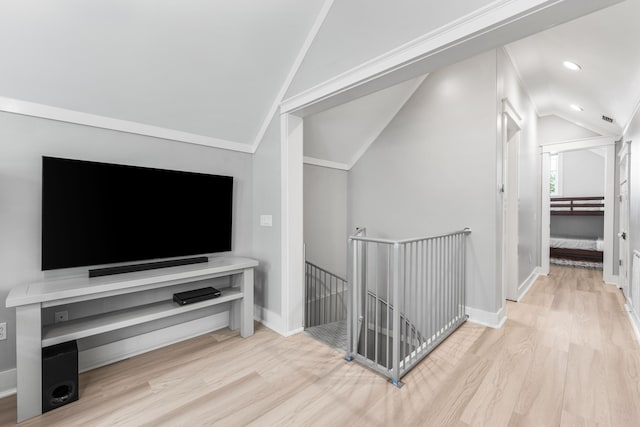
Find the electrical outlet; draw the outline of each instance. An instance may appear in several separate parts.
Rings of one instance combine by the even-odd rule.
[[[58,312],[55,312],[55,323],[63,322],[68,321],[68,311],[62,311]]]
[[[0,322],[0,340],[5,340],[7,336],[6,326],[6,322],[2,322],[1,324]]]

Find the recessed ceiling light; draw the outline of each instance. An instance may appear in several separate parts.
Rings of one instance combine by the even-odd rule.
[[[573,62],[569,61],[564,61],[563,64],[565,67],[573,71],[578,71],[582,69],[583,68],[579,65]]]
[[[578,111],[583,111],[585,110],[581,107],[575,104],[571,104],[570,106],[573,110]]]

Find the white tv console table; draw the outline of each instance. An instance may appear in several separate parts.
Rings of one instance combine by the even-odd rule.
[[[259,263],[253,259],[234,257],[210,258],[208,263],[197,264],[92,278],[80,277],[47,280],[39,283],[27,284],[12,289],[6,300],[6,307],[16,307],[17,398],[17,422],[42,414],[42,347],[91,336],[222,303],[231,302],[230,328],[236,330],[239,326],[241,337],[253,336],[253,291],[254,269]],[[168,300],[72,320],[42,327],[42,309],[67,304],[156,289],[190,282],[232,275],[241,276],[241,280],[233,281],[231,287],[219,289],[223,292],[220,297],[183,306]]]

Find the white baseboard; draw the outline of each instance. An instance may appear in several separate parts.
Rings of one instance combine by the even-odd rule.
[[[79,371],[83,372],[122,360],[137,355],[159,348],[182,341],[229,326],[229,312],[226,311],[150,332],[82,351],[78,353]]]
[[[287,337],[300,333],[304,331],[304,327],[300,327],[289,331],[284,332],[283,336]]]
[[[492,328],[501,328],[506,320],[506,317],[504,307],[496,312],[490,312],[466,306],[466,312],[469,316],[468,321]]]
[[[613,276],[605,277],[604,278],[604,282],[607,284],[614,285],[618,287],[619,287],[619,276],[617,275],[611,275]]]
[[[16,392],[17,381],[16,378],[16,369],[15,368],[0,372],[0,398],[15,394]]]
[[[263,307],[254,304],[254,319],[262,324],[268,328],[276,332],[281,335],[285,336],[284,332],[281,328],[282,320],[280,315]]]
[[[640,319],[635,311],[627,304],[625,304],[625,310],[629,316],[630,322],[635,333],[636,338],[640,343]]]
[[[520,302],[531,288],[534,283],[539,276],[543,275],[541,267],[536,267],[531,273],[528,277],[518,288],[518,295],[517,302]]]
[[[254,308],[254,319],[284,337],[288,337],[304,331],[304,327],[297,328],[289,331],[285,330],[282,326],[282,319],[280,315],[274,312],[262,307],[255,305]]]

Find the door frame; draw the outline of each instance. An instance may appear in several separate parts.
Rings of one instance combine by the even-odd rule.
[[[546,241],[547,245],[541,244],[541,250],[542,270],[548,273],[549,265],[549,257],[550,219],[549,206],[550,202],[549,191],[549,178],[548,159],[551,154],[602,147],[606,148],[605,161],[605,180],[604,243],[603,278],[605,283],[618,285],[618,276],[613,274],[614,253],[615,233],[615,223],[614,219],[615,213],[614,205],[616,183],[615,178],[616,161],[615,144],[616,137],[612,136],[597,137],[551,143],[541,144],[542,152],[543,177],[542,182],[542,199],[540,216],[542,223],[541,230],[542,234],[541,239],[542,244]],[[545,160],[547,162],[546,177],[544,167]]]
[[[630,285],[629,281],[631,270],[631,265],[632,255],[630,242],[628,238],[630,225],[629,181],[630,177],[630,141],[622,142],[617,157],[618,167],[624,159],[627,163],[625,169],[625,176],[622,175],[622,170],[619,169],[619,178],[617,184],[619,190],[624,181],[627,188],[626,196],[627,196],[625,203],[621,203],[619,214],[619,218],[625,213],[624,217],[626,220],[624,224],[619,219],[618,230],[622,231],[617,233],[617,239],[618,243],[622,243],[620,240],[622,232],[626,233],[626,238],[624,239],[619,252],[620,266],[624,265],[627,273],[625,277],[619,270],[618,279],[618,286],[623,292],[626,300],[630,298]],[[621,194],[619,192],[619,201],[623,202]]]
[[[502,230],[501,258],[502,305],[506,299],[517,301],[519,296],[518,291],[519,286],[518,279],[518,240],[519,230],[518,217],[519,211],[517,203],[519,196],[519,153],[520,137],[523,126],[523,119],[508,98],[503,98],[502,103],[502,119],[501,128],[502,150],[502,172],[500,193],[501,197],[500,201],[502,217]],[[515,149],[515,161],[511,156]],[[515,176],[509,175],[515,168]],[[516,202],[508,204],[509,199]],[[511,198],[515,192],[515,199]]]

